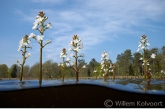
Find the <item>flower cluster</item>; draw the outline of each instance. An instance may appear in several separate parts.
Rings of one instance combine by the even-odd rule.
[[[47,23],[44,27],[46,28],[41,28],[43,23],[44,22],[49,18],[47,17],[46,17],[44,12],[42,11],[40,11],[38,15],[37,17],[36,15],[36,19],[35,22],[34,21],[33,25],[32,29],[35,29],[40,31],[40,33],[43,33],[45,29],[47,29],[52,28],[51,23]],[[38,27],[39,26],[41,27]]]
[[[97,71],[96,67],[93,72],[96,73]]]
[[[70,43],[69,50],[72,51],[78,52],[79,50],[83,48],[83,43],[82,45],[81,39],[78,39],[80,38],[76,35],[75,34],[72,38],[72,41]]]
[[[115,67],[111,61],[110,65],[109,69],[110,68],[109,72],[113,72]]]
[[[43,41],[44,35],[39,35],[36,37],[37,36],[33,33],[32,32],[29,36],[29,37],[35,39],[40,45],[41,41],[42,39]],[[47,44],[51,43],[52,42],[49,38],[46,43]]]
[[[63,48],[60,54],[60,58],[65,58],[67,55],[66,50],[67,49]]]
[[[66,49],[64,48],[63,48],[60,54],[60,58],[64,59],[63,60],[63,62],[58,64],[58,66],[60,66],[64,67],[65,61],[66,60],[64,60],[67,55]]]
[[[150,65],[148,61],[150,59],[146,60],[141,57],[140,60],[143,61],[143,65],[142,63],[143,66],[145,62],[147,64],[145,65]],[[154,60],[156,56],[153,52],[151,55],[152,60],[153,58]]]
[[[161,72],[163,74],[165,74],[165,73],[162,69]]]
[[[41,10],[38,14],[38,16],[36,16],[36,19],[34,23],[33,24],[33,25],[32,29],[35,29],[39,31],[40,33],[41,34],[36,36],[34,33],[29,34],[31,35],[29,36],[34,39],[40,44],[41,44],[42,46],[41,41],[43,41],[44,35],[44,31],[47,29],[52,28],[51,23],[47,23],[45,26],[44,22],[49,18],[47,17],[46,17],[44,12],[42,11]],[[48,44],[52,42],[49,38],[46,43],[43,47]]]
[[[66,65],[69,66],[73,66],[75,62],[70,59],[72,58],[69,58],[72,57],[73,57],[77,59],[79,57],[84,57],[84,55],[82,52],[78,57],[78,52],[81,51],[79,50],[83,48],[83,44],[81,39],[78,39],[80,38],[76,35],[75,34],[72,38],[72,40],[69,45],[69,49],[67,50],[75,52],[73,53],[75,54],[70,54],[70,56],[70,57],[69,57],[66,59]]]
[[[148,41],[148,40],[144,34],[141,38],[141,40],[139,42],[139,46],[137,47],[139,47],[137,51],[138,52],[142,51],[140,50],[146,50],[150,48],[147,46],[151,46],[150,45]]]
[[[109,69],[108,66],[109,57],[106,51],[104,51],[101,56],[101,61],[102,59],[101,64],[101,70],[105,71],[104,72],[103,76],[107,75]]]
[[[155,59],[156,55],[153,53],[152,52],[151,58]]]
[[[26,35],[20,40],[19,45],[18,51],[21,51],[21,48],[24,48],[26,46],[28,48],[32,48],[30,44],[30,38],[32,38],[27,35]]]
[[[19,51],[23,52],[22,53],[23,59],[21,64],[18,59],[17,61],[16,59],[16,62],[22,66],[23,66],[27,58],[31,56],[31,53],[26,54],[27,52],[26,48],[27,49],[28,48],[32,48],[30,44],[30,39],[31,37],[27,35],[26,35],[20,40],[18,50]]]

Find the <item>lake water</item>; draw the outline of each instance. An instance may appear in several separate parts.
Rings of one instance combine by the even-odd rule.
[[[165,80],[158,80],[152,79],[150,83],[151,84],[148,84],[141,79],[129,79],[121,80],[117,79],[113,82],[110,78],[107,82],[103,82],[103,79],[80,79],[78,83],[74,82],[77,80],[73,79],[65,79],[64,84],[60,79],[58,80],[43,80],[42,82],[42,86],[40,87],[58,86],[62,85],[79,84],[92,84],[107,87],[122,90],[132,92],[144,93],[153,94],[160,94],[165,95]],[[18,80],[10,80],[4,79],[0,81],[0,91],[4,91],[19,90],[24,89],[37,88],[39,87],[38,80],[24,80],[21,82]]]

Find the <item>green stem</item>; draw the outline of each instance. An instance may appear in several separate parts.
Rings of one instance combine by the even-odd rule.
[[[76,77],[76,83],[79,81],[78,74],[79,73],[77,65],[77,60],[78,62],[77,56],[77,52],[75,52],[75,65]]]
[[[22,58],[21,70],[20,77],[20,81],[22,81],[23,71],[25,70],[23,70],[26,58],[25,56],[26,52],[26,45],[24,48],[24,51],[22,51],[23,59]]]
[[[147,65],[146,67],[147,60],[145,58],[145,50],[143,51],[143,55],[144,67],[144,81],[146,81],[146,77]]]
[[[63,63],[62,70],[62,82],[64,82],[64,57],[61,59],[63,59]]]
[[[39,72],[39,84],[41,87],[42,81],[42,45],[43,41],[41,39],[40,50],[40,59]]]

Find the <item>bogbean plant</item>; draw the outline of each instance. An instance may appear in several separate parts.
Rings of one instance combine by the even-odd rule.
[[[30,38],[32,38],[27,35],[26,35],[20,40],[19,45],[20,43],[18,50],[19,51],[23,52],[22,53],[22,61],[21,63],[18,59],[16,62],[21,66],[20,79],[21,82],[22,80],[22,78],[24,69],[22,68],[24,68],[24,64],[25,64],[27,58],[31,56],[31,54],[29,53],[27,53],[27,48],[32,48],[30,44]]]
[[[151,77],[151,75],[148,70],[147,65],[149,66],[149,60],[150,58],[154,59],[156,55],[152,53],[151,57],[147,59],[145,55],[146,55],[146,50],[148,50],[150,45],[148,40],[146,36],[147,35],[143,35],[142,34],[141,39],[139,42],[139,46],[137,47],[139,47],[137,51],[138,52],[142,52],[143,57],[140,58],[140,60],[144,63],[141,65],[145,66],[143,67],[144,73],[144,81],[146,81],[146,79],[150,79]]]
[[[114,77],[114,67],[112,63],[109,58],[108,53],[105,51],[104,51],[101,56],[101,71],[105,72],[103,73],[104,81],[105,83],[108,79],[108,73],[112,72],[113,74],[113,82],[115,78]]]
[[[113,73],[113,82],[115,79],[115,72],[114,71],[115,67],[113,63],[112,62],[111,60],[110,63],[110,68],[111,70],[109,71]]]
[[[57,65],[62,67],[62,82],[64,82],[64,74],[65,76],[64,71],[66,65],[65,64],[65,58],[67,55],[66,49],[64,48],[63,48],[60,54],[60,58],[62,58],[62,63],[59,63],[59,65]]]
[[[76,75],[76,84],[79,80],[79,73],[83,67],[84,68],[86,68],[85,64],[82,68],[79,69],[78,68],[78,59],[79,57],[83,58],[84,56],[84,54],[83,53],[79,55],[78,54],[79,51],[83,48],[83,44],[81,39],[78,39],[80,38],[76,35],[75,34],[72,38],[72,40],[69,45],[69,51],[71,51],[75,54],[71,54],[69,55],[71,56],[67,58],[65,62],[66,62],[66,65],[70,67],[75,71]],[[74,62],[73,59],[72,61],[70,57],[75,58],[74,59]]]
[[[33,33],[30,34],[30,38],[31,37],[37,41],[40,46],[40,55],[39,60],[40,62],[39,65],[40,63],[39,68],[39,85],[43,84],[42,83],[42,50],[46,45],[51,43],[52,42],[49,38],[45,44],[43,44],[44,33],[46,29],[52,28],[51,23],[49,23],[45,24],[45,21],[49,18],[47,17],[46,17],[44,12],[42,11],[41,10],[38,14],[38,16],[36,16],[36,19],[34,23],[32,24],[34,24],[32,28],[33,29],[38,30],[36,31],[40,31],[38,32],[41,34],[36,37],[37,36]]]

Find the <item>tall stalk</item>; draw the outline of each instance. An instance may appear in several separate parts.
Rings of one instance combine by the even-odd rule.
[[[19,49],[18,47],[18,51],[21,51],[22,53],[22,63],[20,63],[17,59],[17,63],[19,63],[21,67],[20,77],[20,81],[22,81],[23,73],[24,69],[24,65],[26,61],[27,58],[31,56],[31,55],[29,52],[26,56],[27,50],[26,52],[27,48],[31,48],[30,43],[30,39],[31,37],[27,35],[26,34],[23,38],[22,40],[21,38]],[[22,51],[22,49],[23,49],[23,50]]]
[[[78,55],[78,51],[83,48],[83,45],[81,41],[83,40],[79,39],[80,38],[76,35],[75,34],[72,38],[72,42],[71,40],[69,50],[74,52],[74,54],[70,54],[72,55],[70,56],[74,58],[74,61],[73,61],[68,57],[66,61],[66,64],[69,66],[75,71],[76,75],[76,84],[79,80],[79,72],[80,72],[82,68],[86,68],[85,64],[81,69],[78,69],[78,58],[80,57],[84,57],[84,54],[82,54]]]
[[[41,10],[38,14],[38,16],[36,16],[36,21],[35,19],[34,26],[31,28],[36,30],[39,31],[40,34],[37,38],[36,35],[33,33],[32,32],[30,36],[36,40],[39,44],[40,45],[40,49],[39,62],[40,62],[39,65],[39,84],[41,87],[42,83],[42,49],[48,44],[52,42],[52,41],[48,39],[46,43],[44,45],[43,43],[43,39],[45,30],[51,28],[52,28],[51,25],[51,23],[47,23],[46,25],[44,24],[45,22],[48,18],[49,17],[46,17],[44,12],[42,11]]]

